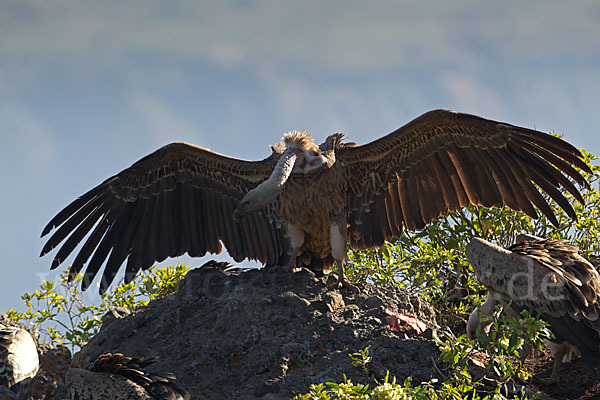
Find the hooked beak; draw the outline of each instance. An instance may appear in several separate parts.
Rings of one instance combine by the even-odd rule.
[[[241,218],[266,206],[274,201],[280,193],[282,187],[289,177],[294,167],[296,160],[301,151],[295,148],[292,148],[285,151],[281,156],[277,164],[270,177],[248,192],[241,201],[233,213],[233,219],[237,222]]]
[[[243,211],[242,210],[242,204],[239,204],[234,211],[232,216],[235,222],[239,222],[240,219],[245,215]]]

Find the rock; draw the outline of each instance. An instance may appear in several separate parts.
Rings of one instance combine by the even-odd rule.
[[[6,387],[4,386],[0,386],[0,400],[13,400],[17,399],[17,394]]]
[[[226,273],[217,268],[199,268],[189,272],[175,294],[153,302],[131,315],[111,320],[74,358],[82,368],[90,368],[99,355],[107,352],[139,355],[147,358],[159,356],[157,363],[148,367],[149,372],[169,371],[177,377],[178,384],[192,393],[192,399],[286,399],[298,393],[307,392],[309,384],[331,381],[341,382],[344,373],[355,383],[372,383],[372,378],[383,379],[387,371],[401,381],[411,375],[415,384],[430,378],[432,367],[431,358],[436,359],[438,352],[432,340],[417,336],[407,339],[391,329],[385,321],[385,309],[415,315],[430,328],[436,328],[432,308],[397,287],[376,287],[365,284],[358,294],[345,289],[337,290],[326,287],[326,277],[318,277],[312,272],[304,269],[297,273],[284,272],[276,268],[235,273]],[[354,367],[348,355],[368,346],[373,360],[368,366],[369,376],[360,368]]]
[[[32,380],[30,386],[30,390],[19,395],[19,399],[34,400],[50,400],[67,398],[67,393],[64,378],[66,373],[69,368],[71,360],[71,353],[67,347],[62,345],[54,345],[46,343],[38,343],[38,349],[40,360],[40,369],[37,374]]]

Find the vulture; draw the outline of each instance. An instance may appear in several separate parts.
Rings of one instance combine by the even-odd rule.
[[[553,345],[549,346],[553,352],[554,360],[553,370],[547,383],[555,384],[559,382],[559,373],[562,362],[574,353],[579,354],[596,374],[600,373],[600,276],[592,264],[578,254],[579,247],[563,240],[543,239],[527,235],[518,235],[516,244],[506,249],[479,238],[472,239],[467,248],[467,255],[479,281],[488,289],[486,301],[481,305],[479,314],[477,308],[470,316],[467,325],[467,335],[472,339],[480,322],[480,316],[488,316],[493,314],[497,304],[504,308],[510,302],[510,313],[517,314],[526,308],[541,313],[541,318],[547,322],[554,336]]]
[[[17,327],[0,324],[0,385],[10,388],[22,381],[34,377],[39,369],[39,359],[36,345],[31,335],[27,330]]]
[[[71,368],[67,371],[65,382],[69,392],[71,400],[190,400],[190,394],[174,383],[175,375],[168,373],[158,375],[145,372],[144,368],[156,362],[158,358],[127,357],[120,353],[107,353],[99,356],[90,370],[78,368]]]
[[[284,135],[282,142],[273,145],[269,156],[261,161],[247,161],[218,154],[203,148],[184,143],[169,144],[146,156],[76,199],[56,215],[43,230],[42,237],[55,230],[42,248],[42,256],[61,244],[52,261],[51,268],[56,268],[80,245],[67,275],[72,280],[86,266],[82,288],[86,289],[104,264],[99,292],[105,292],[126,259],[125,281],[129,283],[140,269],[147,269],[157,261],[187,253],[192,257],[221,252],[224,246],[236,262],[251,258],[267,266],[279,265],[286,269],[305,267],[328,274],[335,261],[338,267],[338,285],[347,283],[342,274],[348,246],[354,249],[374,248],[401,234],[403,229],[418,230],[441,215],[473,204],[489,207],[509,207],[536,218],[538,209],[556,226],[557,220],[542,191],[555,201],[571,218],[576,219],[574,209],[562,193],[563,188],[581,203],[583,199],[574,183],[589,185],[577,169],[591,172],[577,149],[561,139],[538,131],[448,110],[439,109],[427,112],[386,136],[361,146],[345,141],[342,133],[330,134],[319,146],[309,134],[293,131]]]

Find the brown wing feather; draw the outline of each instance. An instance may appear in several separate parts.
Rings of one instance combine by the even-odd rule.
[[[62,243],[52,262],[52,268],[57,268],[92,231],[74,259],[69,275],[72,280],[88,261],[83,287],[87,287],[106,260],[101,286],[103,292],[110,284],[127,257],[126,281],[130,281],[140,269],[146,269],[157,261],[187,253],[193,256],[201,256],[209,252],[221,252],[221,241],[237,262],[245,258],[256,259],[266,264],[277,264],[284,250],[279,230],[272,224],[264,211],[246,217],[238,224],[230,217],[239,199],[260,182],[268,178],[278,158],[278,152],[263,161],[251,162],[228,157],[186,143],[173,143],[158,150],[102,183],[71,203],[56,215],[43,230],[42,236],[47,235],[54,228],[58,228],[48,240],[40,253],[43,256]]]
[[[518,312],[524,309],[532,309],[543,314],[541,318],[548,322],[558,342],[567,341],[576,346],[584,358],[592,368],[600,370],[600,275],[590,263],[578,254],[578,247],[559,240],[547,239],[530,239],[517,243],[506,250],[479,238],[473,238],[467,249],[468,257],[479,281],[505,303],[512,302],[512,308]]]
[[[360,247],[370,247],[376,245],[368,240],[356,240],[368,219],[377,218],[371,224],[387,220],[378,214],[393,210],[400,223],[410,229],[420,229],[443,213],[454,211],[471,204],[493,207],[507,206],[524,212],[533,217],[538,217],[533,204],[557,226],[557,221],[551,209],[534,184],[538,186],[560,205],[570,217],[575,218],[573,208],[559,189],[564,188],[582,202],[582,197],[570,179],[587,186],[586,179],[572,166],[591,172],[577,149],[563,140],[541,132],[447,110],[435,110],[426,113],[388,135],[366,145],[337,149],[336,159],[348,168],[349,186],[348,205],[353,244],[361,243]],[[400,193],[385,194],[387,201],[381,210],[375,198],[397,188]],[[390,230],[382,226],[379,231],[387,240]],[[380,233],[374,233],[369,226],[369,237],[378,237]],[[388,204],[392,200],[400,204]]]

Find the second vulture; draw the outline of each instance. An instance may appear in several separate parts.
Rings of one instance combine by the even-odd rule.
[[[472,239],[467,248],[468,257],[480,283],[488,289],[487,298],[479,310],[475,309],[469,318],[467,325],[468,338],[475,338],[482,317],[492,315],[498,305],[504,308],[510,303],[509,315],[518,315],[520,311],[530,309],[542,314],[540,318],[549,323],[549,328],[555,336],[549,344],[555,359],[551,375],[547,383],[555,384],[559,382],[560,367],[564,359],[569,359],[574,354],[579,353],[598,377],[600,373],[600,276],[594,266],[579,254],[578,246],[570,244],[563,240],[543,239],[528,235],[519,235],[514,245],[506,249],[479,238]],[[491,322],[487,321],[481,328],[486,329]]]
[[[68,274],[71,280],[87,265],[82,288],[86,289],[106,261],[99,290],[105,292],[126,259],[125,281],[130,282],[140,269],[147,269],[158,261],[188,253],[191,257],[220,252],[224,246],[234,260],[255,259],[268,266],[281,265],[290,268],[301,266],[326,272],[337,262],[340,282],[344,283],[342,266],[348,247],[363,249],[381,246],[385,241],[400,235],[403,229],[421,229],[441,215],[473,204],[489,207],[509,207],[537,218],[536,206],[554,225],[558,223],[552,210],[536,186],[546,193],[572,218],[576,218],[573,208],[561,192],[565,190],[582,203],[583,198],[574,184],[588,185],[576,168],[591,173],[577,148],[558,138],[538,131],[442,109],[428,112],[380,139],[361,146],[343,140],[344,134],[331,134],[321,145],[316,145],[311,136],[297,131],[286,134],[281,142],[271,147],[271,155],[262,161],[249,161],[228,157],[186,143],[172,143],[161,148],[82,195],[57,214],[43,230],[42,236],[57,228],[42,249],[42,256],[63,242],[50,267],[56,269],[83,240]]]

